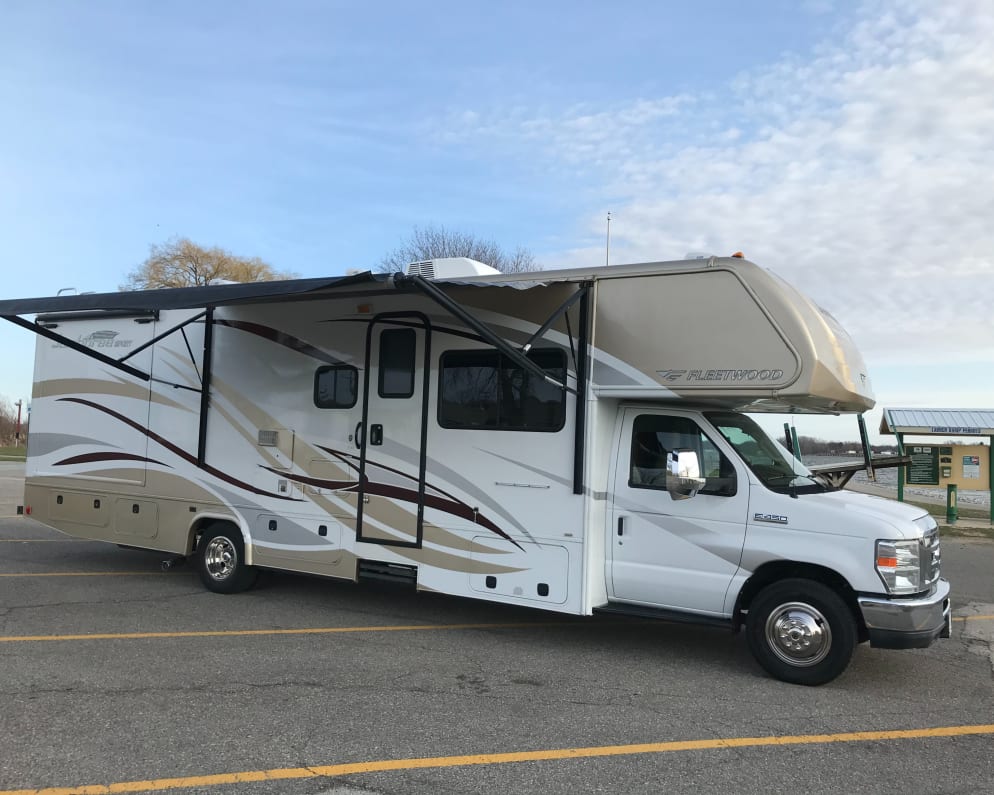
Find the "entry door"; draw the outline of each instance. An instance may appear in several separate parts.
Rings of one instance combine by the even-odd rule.
[[[423,533],[430,350],[430,325],[427,317],[418,313],[385,313],[375,317],[368,328],[364,380],[362,420],[357,432],[360,454],[359,493],[357,519],[357,540],[400,546],[420,547]]]
[[[610,533],[612,598],[617,601],[723,615],[725,595],[741,559],[750,487],[745,473],[712,437],[714,432],[704,430],[692,416],[670,412],[624,408],[617,451]],[[697,451],[707,485],[691,499],[674,500],[665,488],[666,453],[675,448]]]

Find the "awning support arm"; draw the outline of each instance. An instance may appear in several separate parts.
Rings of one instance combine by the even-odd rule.
[[[583,297],[586,288],[581,288],[571,295],[567,299],[547,320],[540,328],[525,344],[521,349],[522,353],[527,354],[535,342],[543,336],[562,314],[569,310],[573,305]]]
[[[204,469],[206,458],[207,427],[210,398],[210,389],[213,370],[212,364],[213,354],[214,306],[208,306],[206,311],[205,328],[203,346],[203,370],[201,379],[202,385],[198,432],[197,466]]]
[[[123,362],[151,346],[162,339],[192,323],[204,318],[207,313],[205,311],[183,322],[152,338],[152,339],[132,350],[125,356],[116,361]]]
[[[437,287],[419,275],[394,274],[395,286],[402,287],[409,283],[413,285],[426,295],[478,333],[483,339],[510,359],[520,367],[562,390],[576,394],[576,390],[552,378],[542,368],[496,334],[484,324],[475,318]]]
[[[584,471],[586,436],[587,398],[587,390],[589,374],[590,296],[591,283],[583,284],[578,294],[581,296],[579,315],[578,351],[575,362],[576,380],[577,387],[575,412],[573,493],[579,495],[584,494]]]
[[[120,361],[81,344],[69,338],[52,331],[39,324],[28,321],[16,315],[3,315],[4,319],[46,338],[52,340],[73,350],[144,381],[151,381],[150,374],[125,364]]]

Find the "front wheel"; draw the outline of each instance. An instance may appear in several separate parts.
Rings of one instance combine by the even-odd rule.
[[[853,613],[837,592],[817,581],[801,579],[788,579],[768,585],[753,600],[748,611],[746,630],[749,647],[757,662],[774,677],[794,684],[819,685],[832,681],[846,669],[856,646],[857,630]]]
[[[236,527],[226,524],[216,524],[206,530],[198,546],[198,572],[205,587],[213,592],[229,594],[246,590],[254,584],[257,574],[256,568],[245,565],[244,558],[244,545],[240,531]]]

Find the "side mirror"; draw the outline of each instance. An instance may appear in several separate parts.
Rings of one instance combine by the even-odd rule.
[[[705,479],[700,476],[700,464],[696,451],[684,449],[674,449],[668,453],[668,465],[666,481],[666,487],[672,499],[679,500],[691,498],[705,485]]]

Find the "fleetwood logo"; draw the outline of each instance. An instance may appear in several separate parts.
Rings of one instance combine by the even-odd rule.
[[[748,382],[772,383],[781,380],[784,375],[783,369],[676,369],[656,370],[657,374],[665,381],[673,382],[680,381],[688,383]]]
[[[101,330],[79,337],[77,341],[82,345],[92,348],[112,348],[125,349],[133,346],[133,340],[129,339],[123,340],[117,339],[119,332],[111,330]]]

